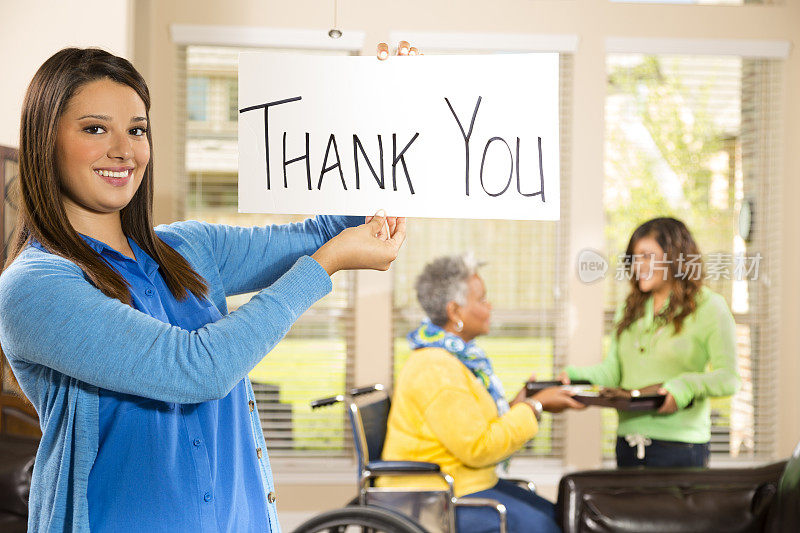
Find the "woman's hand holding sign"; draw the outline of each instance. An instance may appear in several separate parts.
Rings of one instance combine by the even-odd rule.
[[[423,55],[417,48],[413,47],[406,41],[400,41],[396,50],[396,54],[399,56],[406,56]],[[389,48],[386,43],[380,42],[377,47],[377,58],[380,60],[386,60],[389,56]]]
[[[359,269],[387,270],[396,257],[405,239],[406,229],[406,222],[404,217],[392,217],[388,219],[382,209],[365,224],[344,230],[317,250],[312,256],[330,275],[340,270]]]

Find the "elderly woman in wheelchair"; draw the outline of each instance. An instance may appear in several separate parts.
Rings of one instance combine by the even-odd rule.
[[[558,412],[566,408],[584,408],[566,391],[556,387],[544,390],[527,399],[524,387],[511,402],[507,401],[501,383],[493,371],[491,362],[473,340],[489,331],[491,308],[476,262],[468,255],[440,257],[427,265],[416,282],[417,297],[428,318],[419,328],[408,335],[413,351],[396,381],[383,452],[383,460],[409,460],[435,463],[453,479],[455,496],[463,501],[472,498],[487,498],[499,501],[506,508],[509,531],[558,531],[554,518],[553,504],[535,494],[497,476],[495,467],[517,451],[536,434],[542,410]],[[464,533],[498,531],[497,516],[489,507],[458,507],[456,511],[457,532]],[[434,488],[442,482],[431,476],[394,476],[379,479],[378,486]]]
[[[352,530],[409,533],[558,532],[552,503],[510,481],[499,479],[494,470],[536,434],[542,410],[557,412],[567,408],[584,408],[568,391],[553,386],[526,399],[525,387],[509,403],[489,360],[473,339],[488,332],[491,307],[487,300],[485,287],[471,255],[440,257],[426,266],[416,282],[417,296],[429,319],[408,336],[414,349],[398,377],[391,400],[381,384],[352,390],[345,394],[311,402],[314,409],[343,402],[351,423],[358,462],[359,495],[347,507],[322,513],[298,527],[294,533],[343,532]]]

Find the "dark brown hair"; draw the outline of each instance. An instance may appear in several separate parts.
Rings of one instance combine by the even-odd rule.
[[[8,267],[33,237],[49,251],[77,264],[93,284],[106,295],[130,305],[131,301],[128,285],[122,276],[110,267],[81,237],[71,226],[62,203],[59,171],[56,161],[56,138],[59,121],[73,96],[86,84],[97,80],[108,79],[132,88],[144,103],[147,113],[148,125],[146,136],[151,148],[151,156],[139,188],[131,200],[120,212],[123,232],[132,239],[159,264],[161,273],[171,293],[179,300],[186,299],[188,290],[200,298],[207,294],[206,282],[183,257],[159,238],[153,228],[153,172],[152,139],[149,120],[150,94],[144,79],[128,60],[99,49],[66,48],[53,55],[38,69],[29,86],[22,107],[20,139],[18,218],[15,232],[9,244]]]
[[[696,309],[696,297],[702,286],[702,272],[703,266],[699,249],[687,227],[679,220],[667,217],[651,219],[639,226],[633,233],[628,244],[624,258],[626,268],[631,284],[631,291],[627,298],[623,316],[616,327],[617,337],[643,315],[645,303],[651,295],[641,291],[636,277],[633,272],[634,264],[634,247],[639,240],[646,237],[653,237],[666,254],[667,279],[673,285],[668,305],[660,311],[657,318],[662,324],[673,323],[675,333],[680,332],[684,319]],[[687,267],[686,262],[693,258],[695,266]]]

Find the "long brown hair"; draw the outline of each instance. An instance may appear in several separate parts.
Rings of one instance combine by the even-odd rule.
[[[131,305],[131,298],[127,283],[121,275],[110,267],[80,236],[69,222],[61,198],[60,179],[55,150],[58,124],[71,99],[82,86],[95,80],[108,79],[132,88],[144,103],[147,113],[148,126],[146,136],[151,148],[151,156],[138,191],[120,213],[123,231],[159,264],[161,273],[171,293],[179,300],[186,299],[188,290],[198,297],[204,297],[208,291],[205,281],[184,258],[157,236],[153,228],[153,172],[152,139],[149,116],[150,102],[149,90],[143,78],[130,62],[100,49],[66,48],[53,55],[38,69],[29,86],[23,102],[20,133],[19,192],[16,230],[9,244],[9,254],[5,266],[10,265],[33,237],[46,249],[77,264],[93,284],[106,295]]]
[[[199,298],[208,294],[207,284],[185,259],[156,235],[153,226],[153,171],[152,140],[149,116],[150,102],[149,90],[143,78],[130,62],[100,49],[66,48],[53,55],[38,69],[29,85],[23,102],[20,131],[19,170],[16,229],[11,238],[5,268],[13,262],[33,238],[49,251],[70,260],[80,267],[90,281],[107,296],[131,305],[130,291],[124,278],[107,264],[80,236],[69,222],[61,198],[60,177],[55,150],[58,124],[71,99],[83,85],[97,80],[108,79],[132,88],[144,102],[148,125],[146,135],[151,155],[141,183],[134,196],[120,212],[123,231],[159,264],[161,273],[171,293],[179,300],[184,300],[190,292]],[[11,388],[24,397],[12,374]],[[0,346],[0,355],[5,356]]]
[[[641,291],[636,277],[633,272],[634,264],[634,247],[639,240],[646,237],[653,237],[666,254],[667,280],[671,283],[672,289],[668,305],[658,314],[658,320],[665,324],[672,322],[675,333],[679,333],[685,319],[697,308],[696,297],[702,287],[703,265],[699,249],[687,227],[679,220],[668,217],[660,217],[648,221],[639,226],[633,233],[628,244],[624,258],[625,265],[631,285],[631,293],[627,296],[624,314],[616,327],[617,337],[644,314],[644,306],[650,295]],[[694,261],[691,266],[686,265],[690,260]]]

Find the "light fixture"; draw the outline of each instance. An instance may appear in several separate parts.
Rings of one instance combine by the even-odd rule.
[[[338,0],[334,0],[334,16],[333,27],[328,31],[328,36],[333,39],[339,39],[342,35],[342,31],[337,28],[338,24]]]

